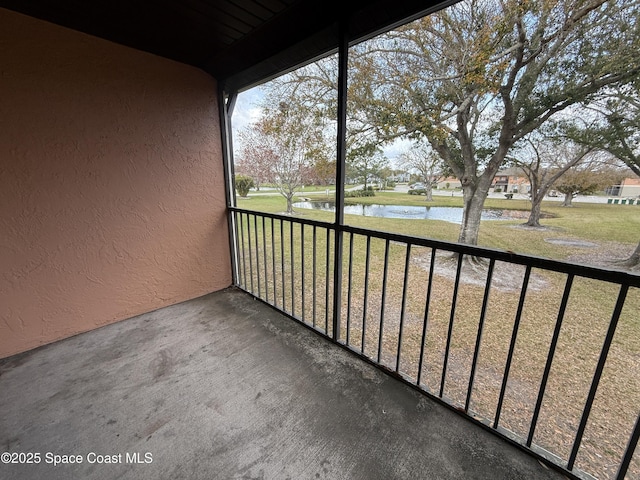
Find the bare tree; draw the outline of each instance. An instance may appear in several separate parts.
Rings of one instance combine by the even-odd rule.
[[[417,171],[425,186],[427,202],[433,201],[433,183],[438,179],[438,174],[441,170],[441,165],[442,161],[438,154],[432,149],[428,143],[419,141],[414,143],[412,147],[401,154],[399,158],[401,166],[406,169]]]
[[[303,186],[310,175],[313,163],[313,156],[322,140],[321,127],[315,123],[313,117],[306,116],[301,108],[291,108],[285,101],[264,110],[264,115],[256,122],[248,126],[244,138],[252,138],[247,147],[248,151],[243,152],[243,156],[254,154],[262,159],[265,173],[287,202],[286,213],[293,214],[293,198],[296,192]]]
[[[531,188],[531,208],[528,220],[525,225],[532,227],[541,227],[540,221],[542,202],[557,181],[571,169],[582,162],[594,149],[587,146],[577,145],[565,140],[553,139],[541,137],[533,141],[531,137],[526,137],[525,142],[526,146],[518,151],[519,158],[513,158],[513,163],[523,170],[529,180]]]
[[[262,184],[271,180],[273,176],[272,168],[274,163],[275,153],[265,144],[263,132],[258,128],[252,126],[239,132],[239,137],[241,146],[235,160],[235,172],[252,178],[256,190],[258,190]]]

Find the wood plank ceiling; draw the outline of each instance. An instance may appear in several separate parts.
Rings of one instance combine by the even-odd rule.
[[[321,0],[0,0],[0,6],[80,31],[201,68],[215,77],[229,90],[243,89],[270,76],[337,48],[339,22],[345,22],[351,38],[358,38],[434,9],[442,2],[423,0],[353,0],[339,4]]]

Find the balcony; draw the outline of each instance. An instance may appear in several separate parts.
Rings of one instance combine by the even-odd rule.
[[[235,275],[239,287],[433,399],[451,408],[575,478],[637,478],[637,461],[633,456],[639,438],[635,362],[637,346],[634,333],[640,298],[640,277],[630,273],[533,257],[514,253],[286,216],[232,208],[232,228],[235,233]]]
[[[216,478],[376,479],[437,478],[553,479],[563,477],[522,451],[361,360],[349,352],[237,289],[228,289],[114,324],[0,361],[0,446],[2,451],[40,453],[40,464],[0,466],[3,479],[133,478],[137,479]],[[50,462],[69,460],[52,455],[80,455],[83,463],[54,465]]]
[[[245,38],[228,39],[216,13],[208,26],[184,1],[157,11],[145,1],[133,9],[105,2],[71,10],[36,1],[0,9],[3,107],[1,198],[0,358],[0,446],[2,479],[109,478],[564,478],[640,478],[638,456],[640,387],[638,383],[640,276],[355,227],[242,210],[234,207],[229,120],[238,91],[336,48],[345,56],[350,42],[450,2],[372,0],[326,9],[326,2],[295,0],[275,18],[244,26]],[[479,282],[467,283],[466,265],[481,263]],[[346,111],[346,75],[340,75],[341,119]],[[504,269],[519,271],[511,285],[502,281]],[[344,158],[345,128],[339,128],[339,153]],[[495,297],[504,299],[510,307],[495,311]],[[588,308],[595,302],[604,306],[596,317]],[[247,1],[244,7],[262,10],[261,2]],[[293,43],[281,45],[284,30]]]

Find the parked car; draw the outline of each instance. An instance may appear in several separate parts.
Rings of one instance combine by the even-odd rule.
[[[408,193],[412,195],[421,195],[426,194],[426,188],[423,183],[415,183],[409,186],[409,188]]]

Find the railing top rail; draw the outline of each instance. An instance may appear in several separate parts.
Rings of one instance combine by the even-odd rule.
[[[241,208],[231,206],[227,206],[228,210],[231,211],[241,213],[246,213],[252,215],[264,216],[270,218],[285,221],[289,221],[297,223],[325,228],[334,229],[336,228],[335,223],[331,222],[326,222],[308,219],[305,219],[284,214],[278,214]]]
[[[285,215],[250,210],[233,207],[228,207],[230,211],[259,215],[281,220],[333,229],[340,228],[342,231],[357,235],[370,236],[396,242],[437,249],[472,256],[493,259],[510,263],[562,273],[623,285],[640,288],[640,275],[618,270],[572,263],[496,249],[443,241],[426,238],[345,225],[338,226],[334,223],[306,219]]]
[[[618,270],[561,261],[530,255],[518,254],[513,252],[485,247],[481,247],[406,235],[348,226],[343,226],[344,231],[360,235],[371,235],[393,241],[443,250],[501,261],[568,274],[571,273],[577,276],[637,287],[640,287],[640,275]]]

